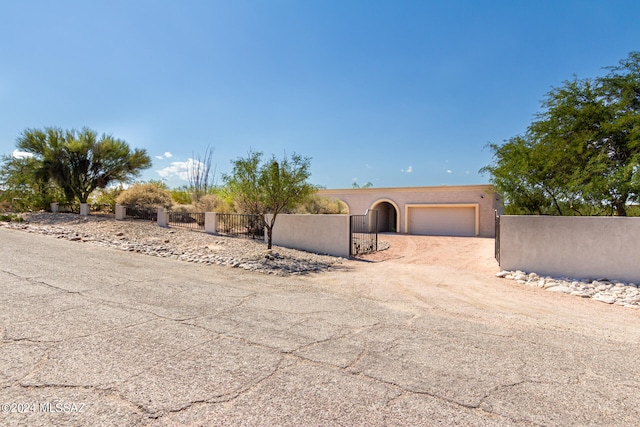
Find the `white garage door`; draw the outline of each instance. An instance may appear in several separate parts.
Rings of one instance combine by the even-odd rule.
[[[434,207],[428,207],[421,206],[408,208],[409,222],[409,234],[451,236],[476,236],[476,206],[454,207],[448,207],[444,206]]]

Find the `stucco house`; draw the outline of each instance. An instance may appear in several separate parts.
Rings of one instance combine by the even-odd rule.
[[[388,188],[367,188],[328,190],[318,190],[320,196],[339,200],[346,204],[350,214],[363,214],[368,210],[378,210],[378,230],[382,232],[395,232],[407,234],[427,235],[495,237],[495,212],[502,213],[502,201],[500,196],[494,192],[491,185],[466,185],[458,186],[406,187]]]

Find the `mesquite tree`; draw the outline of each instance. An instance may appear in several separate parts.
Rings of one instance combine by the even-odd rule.
[[[640,201],[640,52],[633,52],[617,66],[609,67],[607,75],[593,79],[574,79],[549,92],[543,102],[544,109],[523,135],[513,137],[501,145],[493,144],[488,145],[494,154],[494,162],[480,170],[491,174],[491,181],[504,196],[512,213],[526,213],[570,215],[614,214],[625,217],[631,203]]]

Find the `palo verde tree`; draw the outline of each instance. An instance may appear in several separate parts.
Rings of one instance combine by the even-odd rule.
[[[239,158],[232,162],[233,168],[231,175],[222,175],[227,191],[233,198],[234,202],[240,210],[246,213],[257,214],[261,219],[262,224],[267,230],[268,249],[272,249],[272,234],[278,213],[292,210],[316,191],[316,187],[306,181],[310,175],[310,158],[303,157],[294,153],[290,159],[285,155],[280,161],[274,156],[263,162],[261,152],[250,152],[246,158]],[[266,214],[271,214],[270,220],[266,221]]]
[[[151,166],[151,160],[144,149],[131,150],[125,141],[104,134],[100,136],[93,130],[84,128],[80,131],[48,127],[43,129],[27,129],[18,137],[16,145],[18,149],[31,154],[35,163],[32,176],[34,180],[49,179],[60,187],[69,201],[77,199],[81,203],[86,203],[91,193],[97,188],[104,188],[111,182],[127,182],[139,175],[141,171]]]
[[[543,109],[524,134],[511,138],[502,145],[488,144],[494,155],[493,164],[483,167],[480,172],[491,174],[491,181],[504,196],[508,204],[507,209],[512,213],[571,215],[615,214],[626,217],[629,203],[640,199],[640,52],[633,52],[617,66],[608,67],[608,74],[594,79],[573,79],[550,91],[542,103]]]

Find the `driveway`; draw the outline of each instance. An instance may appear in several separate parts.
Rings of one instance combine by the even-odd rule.
[[[640,415],[640,315],[638,311],[526,287],[493,277],[498,268],[492,259],[493,241],[489,239],[388,236],[392,249],[363,260],[345,262],[341,270],[309,276],[278,277],[215,266],[201,266],[0,228],[0,338],[0,425],[110,425],[151,426],[178,425],[349,425],[478,425],[636,425]]]

